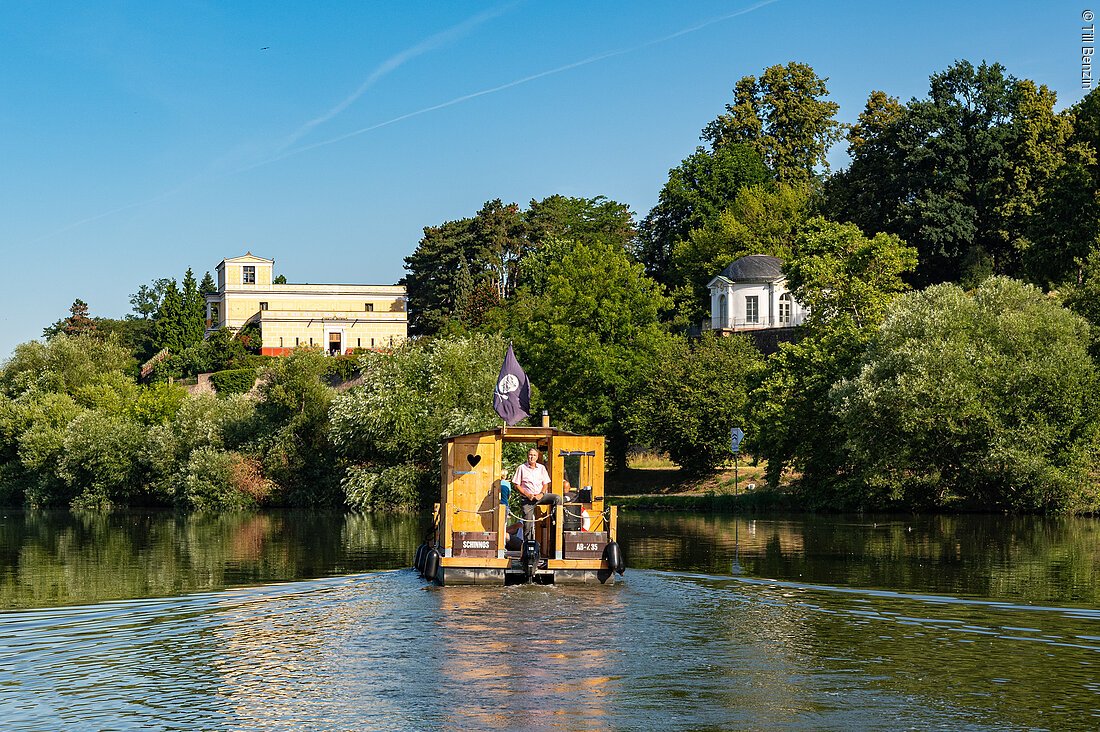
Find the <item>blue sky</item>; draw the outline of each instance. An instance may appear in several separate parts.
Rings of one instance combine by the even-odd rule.
[[[999,61],[1015,76],[1032,79],[1057,91],[1060,109],[1080,100],[1080,25],[1089,2],[884,3],[870,2],[471,2],[314,3],[252,2],[6,2],[0,3],[0,293],[0,359],[64,314],[77,296],[89,302],[92,314],[119,318],[130,310],[129,294],[153,278],[213,270],[220,259],[249,251],[276,260],[276,271],[294,282],[395,283],[404,273],[402,259],[414,250],[423,227],[474,214],[487,199],[526,202],[553,194],[608,197],[629,204],[640,218],[651,208],[670,168],[695,149],[700,129],[720,112],[738,78],[792,60],[807,63],[824,76],[844,122],[854,120],[872,89],[906,99],[927,94],[927,77],[960,59]],[[832,161],[844,165],[844,146],[837,146]]]

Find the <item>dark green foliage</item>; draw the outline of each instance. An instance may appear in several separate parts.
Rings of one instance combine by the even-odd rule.
[[[209,271],[207,271],[198,287],[199,294],[204,295],[213,294],[217,292],[217,286]]]
[[[584,242],[555,241],[547,244],[524,262],[523,283],[514,299],[506,305],[507,333],[514,338],[518,356],[533,384],[539,387],[557,423],[575,431],[608,435],[609,453],[616,466],[625,466],[627,443],[627,417],[631,396],[642,374],[654,363],[665,335],[657,316],[667,302],[659,288],[620,247],[598,241]]]
[[[688,238],[691,232],[715,222],[720,213],[732,205],[737,195],[743,188],[760,184],[769,179],[769,173],[760,156],[746,145],[731,144],[720,147],[711,153],[700,147],[678,166],[669,171],[669,178],[660,192],[657,205],[651,210],[639,228],[636,257],[645,265],[648,274],[664,284],[672,284],[670,262],[675,244]]]
[[[334,451],[330,436],[329,407],[335,392],[324,383],[328,359],[316,351],[299,349],[289,356],[272,360],[262,376],[259,387],[260,397],[258,412],[270,437],[263,456],[263,474],[279,486],[273,495],[274,500],[292,505],[307,506],[330,506],[342,504],[344,497],[339,482],[342,475],[332,459]]]
[[[829,206],[836,217],[858,224],[866,233],[883,231],[897,234],[919,250],[918,283],[931,283],[958,279],[974,285],[988,272],[1013,275],[1022,273],[1025,259],[1033,258],[1033,268],[1041,269],[1045,254],[1034,251],[1035,217],[1065,161],[1065,144],[1071,128],[1069,118],[1053,113],[1054,95],[1047,87],[1010,77],[999,63],[974,66],[964,60],[931,77],[929,97],[903,105],[881,92],[874,92],[849,138],[852,162],[849,168],[829,181]]]
[[[219,396],[228,396],[234,394],[242,394],[248,392],[255,383],[258,374],[252,367],[221,371],[211,374],[211,382]]]
[[[186,272],[183,280],[182,297],[182,325],[184,336],[184,346],[189,347],[202,341],[205,330],[205,300],[196,283],[192,270],[189,268]]]
[[[702,135],[715,150],[730,145],[745,145],[757,152],[779,182],[800,184],[815,180],[817,168],[828,169],[827,151],[842,136],[842,126],[834,119],[840,105],[826,100],[829,94],[825,78],[818,77],[812,67],[792,61],[786,65],[775,65],[765,69],[759,79],[752,76],[744,77],[735,85],[733,105],[726,104],[726,112],[707,125]]]
[[[287,279],[285,275],[280,274],[276,276],[273,280],[273,284],[280,284],[284,285],[287,284]]]
[[[134,313],[142,319],[151,319],[160,309],[163,298],[169,287],[172,280],[165,278],[154,279],[150,285],[141,285],[136,293],[132,294],[130,298]]]
[[[848,457],[842,449],[843,433],[836,416],[829,407],[828,394],[835,383],[854,374],[866,344],[872,339],[890,301],[906,287],[901,277],[916,265],[916,253],[895,237],[883,233],[867,239],[855,226],[838,224],[815,217],[802,228],[793,245],[792,256],[785,268],[793,295],[811,309],[799,341],[784,345],[768,362],[762,385],[752,394],[753,428],[749,433],[747,449],[768,461],[768,484],[779,485],[784,470],[791,467],[802,475],[802,484],[816,492],[810,499],[824,504],[843,502],[847,497],[833,493],[837,476],[848,470]]]
[[[692,342],[682,338],[670,338],[664,341],[656,360],[642,373],[637,395],[630,405],[629,418],[635,438],[638,442],[667,452],[673,461],[692,474],[703,474],[730,460],[730,428],[747,424],[748,412],[748,394],[763,367],[763,359],[747,339],[739,336],[723,338],[707,334]]]
[[[360,375],[361,371],[360,358],[356,355],[339,355],[341,356],[329,357],[326,362],[326,372],[330,382],[334,385],[344,382],[348,382]]]
[[[367,353],[362,356],[362,383],[337,396],[330,412],[333,442],[339,455],[348,466],[343,482],[348,504],[361,509],[375,509],[420,507],[430,502],[440,472],[440,440],[444,437],[497,427],[501,421],[492,408],[492,393],[507,344],[499,337],[474,334],[461,337],[411,341],[400,346],[391,353]]]
[[[775,184],[742,188],[724,210],[701,228],[693,229],[685,239],[675,243],[669,265],[669,281],[679,314],[688,324],[696,324],[710,313],[710,293],[707,284],[728,265],[742,255],[763,254],[789,259],[795,234],[804,223],[810,211],[811,187],[806,185]]]
[[[1096,369],[1088,355],[1089,325],[1035,289],[1009,279],[991,278],[969,296],[956,285],[943,285],[907,295],[893,304],[880,331],[855,374],[837,386],[831,398],[844,426],[856,478],[867,487],[870,501],[900,500],[907,505],[993,507],[1021,510],[1096,510],[1100,505],[1100,489],[1096,486],[1098,409]]]
[[[410,306],[409,334],[427,335],[479,326],[483,317],[496,305],[510,297],[519,282],[521,261],[549,238],[566,235],[581,240],[601,240],[625,248],[635,234],[631,213],[625,205],[600,197],[588,199],[552,196],[542,201],[532,201],[526,213],[516,204],[503,204],[499,199],[487,202],[474,217],[426,228],[416,251],[404,260],[408,273],[402,281],[407,288]]]

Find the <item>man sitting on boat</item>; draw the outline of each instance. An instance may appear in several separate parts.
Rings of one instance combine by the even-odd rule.
[[[529,537],[534,535],[535,505],[541,505],[557,506],[562,503],[562,497],[548,491],[551,481],[545,466],[539,462],[540,453],[538,449],[532,448],[528,451],[527,462],[518,466],[514,474],[512,484],[520,492],[524,527],[524,534]]]

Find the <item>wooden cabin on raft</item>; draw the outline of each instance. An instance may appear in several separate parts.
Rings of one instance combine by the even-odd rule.
[[[604,505],[604,437],[580,435],[552,428],[544,413],[542,427],[508,427],[451,437],[443,442],[440,502],[435,505],[432,531],[417,552],[414,564],[423,577],[441,584],[595,583],[610,584],[626,569],[616,540],[617,516],[615,507]],[[523,523],[519,508],[509,506],[510,479],[515,465],[503,465],[504,443],[528,443],[541,452],[551,481],[548,491],[564,497],[561,506],[536,505],[533,536],[514,538]]]

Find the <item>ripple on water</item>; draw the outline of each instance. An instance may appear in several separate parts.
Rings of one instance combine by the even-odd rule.
[[[427,587],[409,571],[392,571],[187,596],[0,614],[0,727],[13,729],[478,729],[497,728],[570,729],[823,729],[953,729],[1076,728],[1098,707],[1092,665],[1097,659],[1097,611],[1041,607],[669,572],[631,571],[625,585],[613,587]]]

